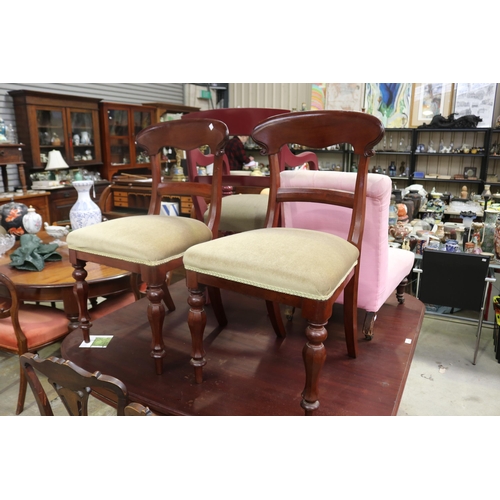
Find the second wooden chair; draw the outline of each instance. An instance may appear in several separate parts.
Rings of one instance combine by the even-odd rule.
[[[229,131],[224,123],[211,119],[188,120],[181,120],[158,123],[143,130],[136,136],[136,142],[150,155],[152,172],[152,192],[148,215],[132,216],[110,220],[75,230],[67,236],[70,260],[74,267],[75,291],[78,297],[80,316],[80,325],[85,340],[89,342],[91,325],[87,307],[86,261],[102,264],[136,273],[147,285],[148,317],[152,333],[152,346],[151,355],[155,362],[156,373],[162,374],[165,351],[163,336],[163,326],[165,314],[165,303],[170,311],[175,309],[166,284],[167,273],[183,265],[183,253],[191,246],[217,237],[220,214],[221,192],[222,156]],[[214,154],[214,182],[210,185],[191,182],[168,181],[163,179],[159,152],[165,145],[186,151],[206,145]],[[162,197],[167,196],[182,195],[201,196],[212,200],[207,224],[193,218],[159,215]]]

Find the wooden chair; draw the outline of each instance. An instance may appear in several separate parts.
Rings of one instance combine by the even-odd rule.
[[[270,158],[271,182],[266,228],[243,232],[191,247],[184,256],[190,308],[188,320],[192,338],[192,360],[196,383],[203,381],[203,367],[206,363],[203,338],[206,321],[204,289],[211,291],[211,301],[219,325],[224,326],[227,322],[222,306],[220,288],[261,298],[266,301],[275,332],[281,336],[285,335],[277,307],[279,303],[299,308],[307,321],[306,336],[307,340],[303,352],[306,376],[301,405],[307,416],[319,407],[318,380],[326,355],[323,343],[327,336],[325,326],[332,313],[332,307],[340,293],[344,291],[344,324],[348,355],[356,357],[357,329],[357,311],[358,261],[363,233],[365,204],[369,158],[374,154],[373,148],[383,137],[384,129],[379,120],[372,115],[356,112],[332,111],[316,111],[285,114],[270,118],[257,126],[252,135],[254,140]],[[279,151],[287,143],[297,143],[313,148],[321,148],[340,143],[350,143],[360,158],[354,194],[330,189],[300,188],[280,188]],[[325,232],[303,229],[277,227],[280,214],[280,203],[290,201],[304,201],[335,204],[352,209],[350,229],[346,239]]]
[[[5,275],[0,272],[0,349],[20,355],[30,352],[35,352],[39,349],[63,339],[69,332],[69,323],[68,318],[62,310],[42,305],[20,303],[13,282]],[[27,387],[27,382],[24,372],[20,370],[19,395],[15,414],[19,414],[23,411]]]
[[[259,196],[260,191],[270,186],[270,179],[266,176],[234,175],[230,169],[229,162],[225,154],[223,160],[223,175],[222,179],[223,193],[227,192],[224,188],[228,187],[239,192],[237,197],[223,196],[219,229],[224,234],[250,230],[264,227],[265,223],[268,203],[267,197]],[[220,120],[227,124],[230,135],[250,136],[256,125],[269,117],[290,112],[284,109],[264,108],[226,108],[195,112],[183,115],[182,119],[187,120],[206,117]],[[193,150],[187,153],[187,161],[188,177],[192,181],[211,183],[211,176],[198,176],[197,166],[207,166],[213,163],[213,154],[204,154],[197,150]],[[318,170],[318,163],[316,155],[311,152],[304,152],[299,155],[291,154],[287,144],[280,153],[280,169],[293,168],[308,162],[310,169]],[[202,221],[207,212],[207,205],[203,199],[199,198],[193,201],[196,218]]]
[[[54,356],[44,359],[40,358],[38,354],[26,353],[20,357],[21,368],[32,390],[40,412],[41,416],[54,416],[52,407],[38,374],[43,374],[57,393],[70,416],[88,416],[88,400],[94,391],[99,391],[99,399],[104,402],[116,408],[118,416],[149,416],[153,413],[146,407],[138,403],[129,403],[127,389],[121,381],[111,376],[104,375],[99,372],[90,373],[72,362]]]
[[[115,219],[79,229],[70,233],[67,238],[70,260],[74,267],[75,289],[79,304],[81,329],[85,340],[89,340],[91,325],[87,309],[87,291],[85,263],[89,261],[137,273],[147,285],[146,294],[149,301],[148,317],[152,332],[152,348],[151,355],[154,359],[156,372],[162,374],[162,362],[165,352],[162,334],[166,306],[172,312],[175,308],[166,283],[167,274],[174,269],[182,266],[183,254],[190,246],[207,241],[217,236],[220,213],[222,160],[223,149],[228,137],[227,127],[220,121],[208,119],[186,121],[182,120],[158,123],[143,130],[136,137],[137,144],[147,152],[151,159],[152,177],[152,195],[148,214]],[[166,145],[187,151],[207,144],[214,153],[214,181],[211,185],[189,182],[163,182],[161,175],[160,150]],[[161,198],[168,195],[184,195],[201,196],[211,199],[210,212],[206,225],[194,218],[159,215]]]

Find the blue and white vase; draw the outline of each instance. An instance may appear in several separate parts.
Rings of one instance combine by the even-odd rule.
[[[78,193],[78,198],[76,202],[70,210],[70,220],[72,229],[74,230],[102,222],[102,214],[100,209],[96,203],[90,198],[90,188],[93,186],[94,180],[82,180],[80,181],[73,181],[72,185],[74,186]]]

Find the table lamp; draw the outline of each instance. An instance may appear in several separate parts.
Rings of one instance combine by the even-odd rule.
[[[55,180],[60,181],[59,174],[59,170],[64,169],[69,169],[69,167],[62,156],[60,151],[56,150],[51,150],[48,155],[48,161],[45,170],[50,172],[50,173],[55,175]]]

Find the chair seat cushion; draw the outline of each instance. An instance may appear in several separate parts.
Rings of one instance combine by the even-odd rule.
[[[185,250],[195,244],[208,241],[213,237],[210,229],[203,223],[195,219],[183,217],[152,215],[139,215],[110,220],[72,231],[66,238],[69,248],[98,255],[151,266],[156,266],[170,261],[182,256]]]
[[[268,204],[268,196],[259,194],[238,194],[222,197],[221,216],[219,226],[220,232],[240,232],[264,228]],[[207,219],[208,211],[205,214],[205,220]]]
[[[194,246],[187,250],[184,256],[184,265],[186,269],[226,279],[292,295],[317,300],[328,300],[356,265],[359,254],[358,249],[346,240],[331,234],[317,231],[291,228],[265,228],[228,236]]]
[[[69,332],[69,321],[63,310],[41,305],[23,304],[19,310],[19,321],[22,330],[27,339],[28,350],[48,343],[60,337]],[[12,319],[9,317],[0,319],[0,347],[16,351],[18,350],[18,346],[12,323]]]

